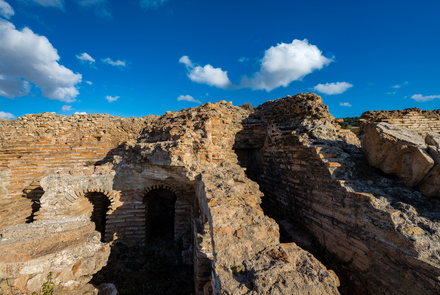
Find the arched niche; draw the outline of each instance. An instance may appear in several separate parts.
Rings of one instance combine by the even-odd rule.
[[[89,210],[88,217],[90,217],[91,221],[95,223],[95,230],[101,233],[101,242],[106,242],[106,230],[107,216],[111,206],[111,202],[105,194],[101,192],[88,192],[84,194],[85,199],[86,199],[90,202],[92,206]]]

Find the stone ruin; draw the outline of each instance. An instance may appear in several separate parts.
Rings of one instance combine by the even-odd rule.
[[[370,165],[361,148],[361,141],[349,130],[340,129],[319,96],[309,93],[266,102],[254,110],[236,107],[224,100],[158,116],[124,118],[98,114],[64,116],[51,113],[24,116],[12,121],[0,119],[0,294],[30,294],[39,290],[52,273],[55,294],[105,294],[105,287],[89,284],[92,277],[110,262],[115,249],[136,249],[148,244],[158,233],[168,232],[179,247],[186,264],[192,265],[194,294],[440,294],[440,204],[436,195],[424,196],[422,187],[407,181],[411,176],[392,175]],[[426,125],[430,132],[440,125],[439,116],[430,116]],[[376,116],[362,117],[364,125],[380,126]],[[409,145],[395,139],[401,149]],[[399,159],[406,163],[405,150]],[[428,149],[428,145],[409,149]],[[438,167],[433,165],[426,172]]]

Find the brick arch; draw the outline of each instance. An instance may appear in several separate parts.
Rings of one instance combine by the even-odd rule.
[[[119,191],[111,190],[106,190],[98,187],[94,188],[93,187],[87,189],[74,191],[74,194],[66,193],[64,196],[65,200],[72,206],[76,203],[81,199],[84,198],[87,193],[93,193],[93,192],[105,194],[111,203],[111,205],[109,209],[108,214],[110,214],[116,210],[121,204],[120,199],[120,193]]]
[[[113,234],[107,227],[107,224],[109,216],[110,215],[119,208],[123,204],[120,200],[120,192],[113,190],[107,190],[102,188],[96,187],[90,187],[82,190],[80,189],[74,191],[74,194],[70,193],[64,194],[64,200],[72,210],[69,214],[80,214],[92,218],[93,215],[88,215],[93,213],[95,209],[95,203],[88,198],[87,199],[87,194],[92,193],[99,193],[103,195],[107,198],[110,203],[108,210],[105,210],[105,221],[101,223],[102,227],[101,229],[96,228],[101,234],[101,242],[107,242],[111,241]]]
[[[172,192],[176,195],[177,198],[180,198],[181,196],[181,195],[180,191],[169,186],[163,184],[159,184],[157,185],[153,185],[141,191],[140,195],[142,196],[147,194],[151,191],[157,189],[164,189],[168,190]]]

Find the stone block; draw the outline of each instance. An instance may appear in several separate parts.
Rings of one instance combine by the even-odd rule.
[[[362,148],[367,157],[370,164],[375,167],[379,168],[387,173],[399,176],[408,186],[413,187],[417,185],[425,176],[434,164],[434,161],[425,150],[426,146],[424,139],[419,135],[415,131],[381,122],[382,123],[371,123],[364,126],[364,135],[362,139]]]

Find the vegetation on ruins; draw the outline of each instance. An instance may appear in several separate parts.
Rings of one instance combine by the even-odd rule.
[[[354,117],[349,117],[343,118],[343,122],[340,122],[339,125],[344,129],[346,129],[350,127],[359,127],[359,126],[358,122],[359,118],[358,116]]]
[[[37,292],[33,292],[32,295],[52,295],[54,291],[54,287],[53,276],[52,278],[53,273],[51,272],[50,272],[47,277],[47,281],[42,284],[40,293],[38,294]]]

